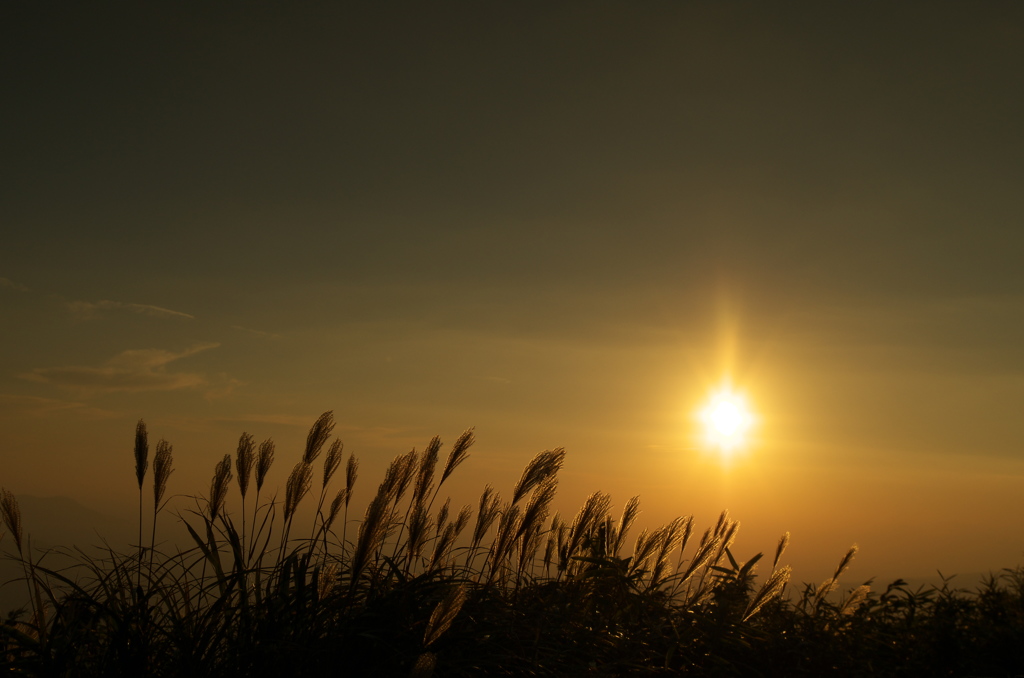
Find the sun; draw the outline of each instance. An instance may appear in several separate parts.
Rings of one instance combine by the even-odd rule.
[[[712,395],[700,416],[705,426],[706,441],[713,447],[725,452],[731,451],[743,445],[754,419],[743,395],[724,389]]]

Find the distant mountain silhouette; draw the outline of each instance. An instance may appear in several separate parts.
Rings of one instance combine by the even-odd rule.
[[[103,546],[104,541],[114,548],[122,551],[138,537],[133,536],[136,526],[132,521],[108,516],[85,506],[73,499],[64,496],[40,497],[29,495],[17,495],[22,517],[23,538],[27,547],[30,538],[35,561],[43,552],[60,547],[71,548],[77,546],[90,555],[99,553],[94,547]],[[0,561],[0,615],[22,605],[26,599],[24,583],[16,580],[23,576],[21,566],[16,560],[3,557]],[[6,555],[17,553],[12,535],[6,534],[0,542],[0,552]],[[67,559],[48,555],[43,560],[43,566],[56,567],[68,564]]]
[[[103,538],[119,549],[131,540],[135,525],[134,521],[111,517],[87,507],[73,499],[64,496],[40,497],[19,494],[18,499],[22,514],[23,529],[27,535],[31,535],[34,548],[68,547],[77,546],[84,548],[102,544]]]

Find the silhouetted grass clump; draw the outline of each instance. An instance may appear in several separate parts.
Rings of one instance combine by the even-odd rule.
[[[74,567],[50,569],[25,538],[17,502],[11,492],[0,493],[0,514],[14,545],[29,603],[0,624],[0,668],[12,676],[617,676],[640,675],[756,676],[1011,676],[1024,674],[1024,569],[1006,570],[971,594],[944,585],[912,591],[900,580],[878,593],[867,584],[837,596],[838,581],[857,551],[851,547],[830,579],[787,596],[790,568],[781,564],[789,534],[779,540],[768,568],[760,553],[741,563],[732,552],[739,525],[724,512],[715,525],[697,533],[691,516],[629,536],[640,507],[636,496],[615,512],[607,495],[595,492],[572,517],[551,513],[564,450],[544,450],[530,461],[506,500],[488,485],[475,506],[453,507],[440,489],[467,456],[474,441],[472,429],[456,439],[443,462],[440,438],[393,460],[359,520],[348,515],[358,476],[358,463],[332,435],[334,422],[330,411],[313,423],[301,456],[288,475],[283,497],[263,493],[266,477],[275,457],[275,443],[242,433],[236,453],[217,462],[208,492],[179,515],[194,545],[187,549],[164,550],[156,540],[174,460],[170,443],[159,441],[152,464],[152,496],[144,496],[150,453],[145,423],[138,423],[133,456],[140,492],[138,542],[127,554],[108,548],[96,557],[76,549]],[[294,524],[298,508],[311,494],[316,507],[311,525]],[[240,511],[232,515],[225,502],[233,484],[238,486]],[[151,514],[147,545],[143,537],[148,504]],[[756,566],[766,568],[759,584]]]

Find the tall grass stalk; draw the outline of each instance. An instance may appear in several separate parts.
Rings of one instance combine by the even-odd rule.
[[[24,535],[20,507],[13,493],[4,488],[0,488],[0,512],[4,524],[14,540],[22,570],[33,615],[33,622],[32,627],[40,641],[45,640],[46,631],[45,612],[40,593],[39,582],[35,576],[33,562],[31,558],[31,542],[29,541],[27,552],[24,543]]]
[[[244,431],[240,436],[236,452],[235,463],[238,485],[241,498],[241,545],[244,553],[246,545],[246,513],[245,506],[247,492],[254,467],[256,463],[255,448],[255,442],[253,437]]]
[[[252,524],[256,525],[260,508],[260,495],[267,475],[274,461],[275,453],[275,445],[272,439],[268,438],[260,444],[255,464],[256,496],[254,502]],[[255,553],[255,545],[272,512],[273,500],[265,510],[263,522],[258,535],[251,541],[249,549],[246,553],[246,564],[250,563]]]
[[[144,422],[141,418],[137,423],[134,444],[135,471],[139,490],[138,513],[138,564],[136,587],[141,591],[141,569],[144,548],[142,539],[143,525],[143,486],[148,466],[148,455],[149,451],[147,430]]]

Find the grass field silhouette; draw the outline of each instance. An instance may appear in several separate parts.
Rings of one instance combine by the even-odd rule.
[[[0,668],[14,676],[612,676],[645,675],[752,676],[1014,676],[1024,672],[1024,568],[1004,570],[970,593],[944,584],[911,590],[901,579],[875,591],[871,582],[843,591],[838,582],[858,550],[845,552],[829,579],[793,590],[784,557],[790,535],[784,534],[771,552],[740,562],[732,552],[740,524],[725,513],[701,533],[691,517],[680,517],[659,528],[632,530],[640,508],[636,496],[615,511],[607,494],[592,493],[572,518],[551,512],[565,450],[544,450],[529,462],[507,498],[488,484],[475,506],[453,507],[441,490],[474,445],[474,431],[463,432],[443,456],[441,439],[394,458],[360,519],[349,514],[360,465],[333,436],[334,418],[329,411],[316,420],[280,496],[264,485],[275,458],[275,443],[242,433],[235,453],[217,462],[207,493],[194,497],[194,508],[167,515],[167,487],[173,471],[173,447],[163,439],[155,445],[151,474],[148,432],[142,420],[136,427],[134,455],[139,494],[137,542],[130,550],[64,550],[74,564],[56,569],[31,547],[15,495],[4,489],[0,499],[6,545],[20,565],[27,603],[0,623]],[[192,539],[187,548],[162,547],[159,529],[176,515]],[[311,525],[295,522],[302,502],[316,503]],[[240,512],[226,510],[226,498],[236,487]]]

